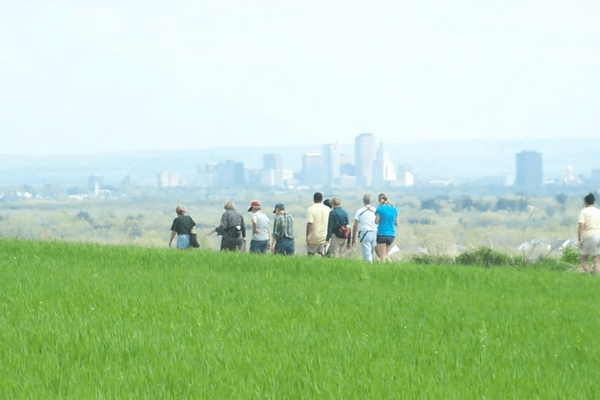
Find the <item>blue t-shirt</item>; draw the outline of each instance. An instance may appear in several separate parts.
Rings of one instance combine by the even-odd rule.
[[[395,227],[395,219],[398,214],[397,209],[393,205],[389,204],[383,204],[377,207],[376,213],[380,218],[377,230],[377,235],[382,235],[395,236],[396,232]]]

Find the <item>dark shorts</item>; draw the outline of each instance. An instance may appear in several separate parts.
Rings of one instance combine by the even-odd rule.
[[[249,252],[252,253],[265,253],[268,251],[268,247],[269,243],[268,240],[261,241],[255,240],[251,240],[250,245]]]
[[[379,235],[378,233],[376,241],[379,244],[383,244],[392,245],[395,239],[395,236],[385,235]]]
[[[275,254],[290,255],[294,255],[295,251],[294,239],[280,239],[276,241],[274,250]]]

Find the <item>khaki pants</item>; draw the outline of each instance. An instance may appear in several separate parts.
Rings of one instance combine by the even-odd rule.
[[[339,238],[335,236],[331,236],[330,252],[331,256],[337,258],[342,257],[345,255],[346,251],[347,239],[343,238]]]

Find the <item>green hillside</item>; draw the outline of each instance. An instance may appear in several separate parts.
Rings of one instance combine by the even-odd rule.
[[[1,239],[0,252],[0,399],[481,399],[600,399],[600,347],[597,342],[600,324],[597,312],[600,299],[600,280],[591,276],[547,270],[399,264],[366,264],[358,260],[338,260],[132,247],[119,247]]]

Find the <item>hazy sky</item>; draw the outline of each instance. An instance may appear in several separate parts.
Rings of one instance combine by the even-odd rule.
[[[373,132],[378,140],[389,142],[431,141],[445,139],[600,137],[600,10],[597,0],[308,0],[297,1],[273,0],[178,0],[28,1],[4,1],[0,18],[0,153],[25,154],[70,153],[127,150],[204,148],[223,145],[254,146],[339,142],[350,143],[362,132]]]

